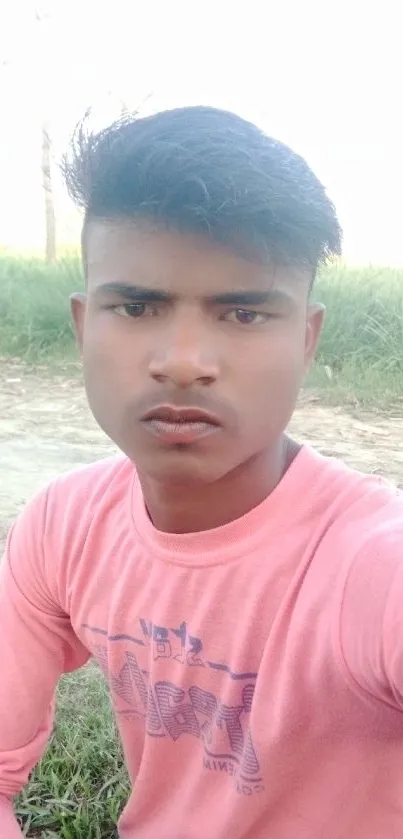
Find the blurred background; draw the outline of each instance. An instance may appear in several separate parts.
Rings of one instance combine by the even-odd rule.
[[[7,0],[0,9],[0,246],[41,252],[45,246],[46,206],[50,224],[50,196],[54,207],[54,237],[58,248],[78,244],[79,220],[63,190],[57,166],[76,122],[90,106],[99,125],[106,124],[124,109],[139,109],[143,113],[186,104],[210,104],[234,110],[302,154],[325,184],[337,207],[345,235],[344,256],[349,263],[403,266],[403,248],[401,198],[403,193],[402,130],[400,111],[402,73],[400,11],[398,2],[368,3],[352,0],[267,3],[251,0],[237,6],[226,0],[139,2],[79,0]],[[51,181],[45,171],[49,157]]]

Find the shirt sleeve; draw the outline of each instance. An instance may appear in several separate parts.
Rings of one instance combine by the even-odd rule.
[[[397,710],[403,711],[403,529],[402,510],[400,504],[399,517],[389,518],[373,537],[367,538],[365,546],[353,560],[345,585],[340,624],[340,637],[342,654],[347,670],[355,685],[361,690]]]
[[[15,817],[11,800],[0,794],[0,839],[22,839],[23,835],[20,829],[16,818]]]
[[[84,665],[90,656],[73,631],[68,614],[64,613],[58,602],[56,581],[58,556],[53,554],[45,536],[49,529],[46,522],[47,496],[47,490],[34,498],[27,506],[10,531],[4,556],[0,564],[0,831],[0,839],[11,839],[14,835],[9,826],[12,800],[27,782],[29,774],[44,752],[52,728],[55,690],[60,675]],[[15,820],[16,838],[20,834]]]

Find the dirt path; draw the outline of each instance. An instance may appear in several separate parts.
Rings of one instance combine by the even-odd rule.
[[[29,372],[21,365],[2,362],[0,371],[0,542],[12,520],[32,494],[56,475],[114,452],[115,448],[95,423],[88,408],[81,380],[75,367],[51,375],[48,370]],[[294,436],[314,444],[320,452],[342,458],[349,464],[365,471],[382,474],[403,487],[403,403],[386,414],[326,407],[311,393],[303,397],[294,417],[291,427]]]

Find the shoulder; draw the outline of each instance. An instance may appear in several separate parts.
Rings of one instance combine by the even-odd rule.
[[[129,519],[127,512],[130,508],[130,499],[135,470],[134,466],[124,455],[104,459],[60,475],[32,497],[25,506],[8,533],[6,548],[6,559],[21,590],[26,590],[30,579],[31,590],[35,587],[51,589],[54,601],[59,602],[60,591],[65,591],[69,571],[81,558],[91,530],[104,543],[105,528],[115,532],[117,520],[121,523]]]
[[[349,553],[351,558],[349,565],[346,591],[355,592],[358,600],[363,597],[369,602],[379,601],[382,597],[386,600],[391,589],[398,577],[403,585],[403,494],[382,482],[373,494],[370,509],[366,503],[356,504],[356,508],[350,511],[348,528],[346,534],[351,546]]]
[[[65,505],[71,505],[76,508],[81,509],[104,501],[107,495],[112,495],[120,492],[124,492],[133,479],[135,468],[129,459],[123,455],[116,455],[92,463],[61,474],[47,486],[45,490],[48,500],[48,507],[53,509],[61,506],[65,510],[70,508]]]
[[[73,529],[83,535],[94,519],[102,515],[107,507],[112,508],[127,498],[130,492],[135,472],[133,464],[123,454],[103,459],[61,474],[54,479],[32,497],[25,506],[9,532],[9,541],[19,535],[28,540],[34,540],[38,545],[50,542],[59,544],[70,537]]]
[[[316,547],[314,568],[326,584],[330,570],[341,586],[345,586],[347,578],[354,581],[361,591],[365,581],[370,575],[375,581],[381,574],[385,583],[387,565],[391,576],[396,565],[403,564],[403,493],[395,485],[379,476],[365,474],[333,458],[324,457],[315,452],[309,451],[311,465],[310,474],[305,476],[305,489],[303,509],[306,531],[314,540]]]
[[[351,626],[364,621],[366,628],[380,624],[392,591],[399,590],[403,596],[403,492],[389,481],[377,475],[367,475],[340,463],[325,459],[327,463],[323,464],[322,481],[323,496],[327,496],[328,512],[320,554],[321,560],[324,554],[330,558],[334,576],[333,594],[348,619],[346,624],[351,632]]]
[[[378,475],[365,473],[348,465],[344,462],[333,457],[326,457],[306,446],[308,457],[305,455],[305,465],[310,467],[305,476],[305,484],[312,485],[313,509],[320,515],[328,518],[328,524],[338,526],[343,530],[352,528],[363,537],[382,538],[391,526],[385,522],[393,523],[393,527],[400,526],[403,521],[403,492],[390,481]]]

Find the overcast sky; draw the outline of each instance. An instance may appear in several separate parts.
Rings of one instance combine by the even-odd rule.
[[[22,247],[40,246],[43,238],[43,216],[40,164],[40,126],[44,114],[49,115],[58,158],[76,121],[91,104],[101,124],[114,117],[121,100],[131,107],[142,105],[144,112],[200,102],[228,108],[251,120],[307,158],[335,201],[345,233],[345,257],[353,261],[403,265],[403,119],[401,115],[403,66],[399,1],[374,2],[371,8],[360,0],[288,0],[238,2],[222,0],[156,2],[152,0],[116,0],[102,7],[99,0],[7,0],[0,10],[0,104],[1,126],[0,157],[0,243]],[[68,204],[59,189],[59,214],[63,216],[63,237],[73,239],[77,233]],[[38,23],[35,10],[46,19]]]

